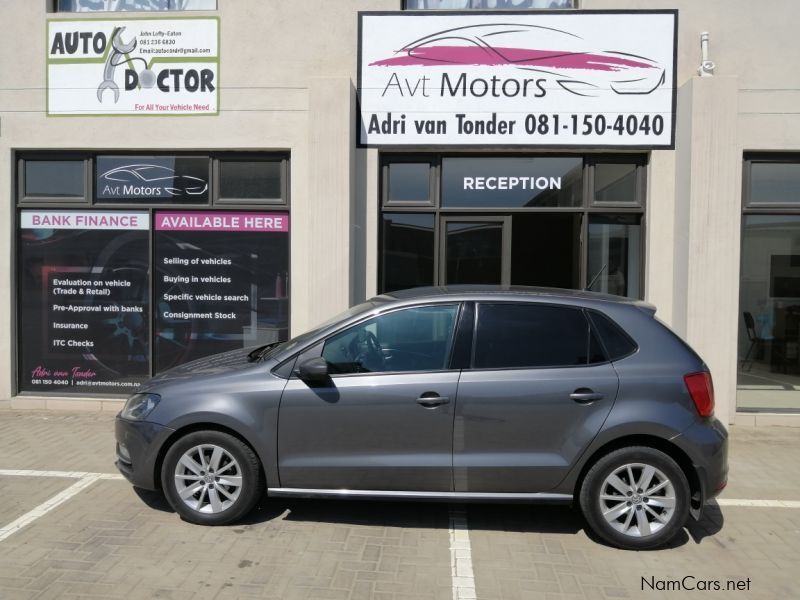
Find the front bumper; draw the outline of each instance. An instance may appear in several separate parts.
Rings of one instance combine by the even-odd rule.
[[[155,476],[156,463],[161,449],[164,443],[175,430],[157,424],[141,421],[131,421],[123,419],[117,416],[115,425],[116,447],[116,457],[115,464],[120,472],[136,487],[152,490],[157,489],[159,484]]]

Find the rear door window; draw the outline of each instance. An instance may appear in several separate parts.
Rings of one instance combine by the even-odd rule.
[[[592,333],[583,311],[578,308],[530,303],[481,303],[478,308],[478,321],[473,364],[473,368],[519,368],[584,366],[588,364],[604,362],[605,358]]]

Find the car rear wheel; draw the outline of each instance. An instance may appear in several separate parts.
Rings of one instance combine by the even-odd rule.
[[[207,525],[223,525],[236,521],[252,510],[264,491],[264,482],[259,460],[251,448],[239,439],[229,434],[217,431],[197,431],[182,437],[170,447],[165,456],[161,475],[162,487],[172,508],[186,520],[195,523]]]
[[[630,447],[614,451],[600,458],[591,468],[584,479],[580,494],[580,502],[583,513],[590,527],[597,535],[610,544],[627,549],[644,549],[656,547],[666,544],[680,531],[687,519],[690,500],[690,489],[684,473],[674,460],[661,451],[647,447]]]

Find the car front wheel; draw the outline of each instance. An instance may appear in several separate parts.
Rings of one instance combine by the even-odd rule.
[[[252,510],[264,491],[264,483],[259,461],[252,449],[239,439],[229,434],[217,431],[197,431],[182,437],[170,447],[165,456],[161,475],[162,487],[169,503],[186,521],[206,525],[223,525],[236,521]]]
[[[690,489],[685,474],[673,459],[661,451],[647,447],[630,447],[614,451],[600,458],[587,473],[580,492],[580,502],[583,513],[590,527],[597,535],[610,544],[627,549],[644,549],[656,547],[666,544],[680,531],[687,519],[690,500]]]

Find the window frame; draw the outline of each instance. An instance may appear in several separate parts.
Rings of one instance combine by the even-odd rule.
[[[439,206],[439,183],[440,162],[435,155],[403,155],[399,159],[381,163],[381,205],[387,209],[400,208],[434,208]],[[389,197],[390,183],[390,164],[420,164],[426,162],[429,166],[429,196],[427,200],[393,200]]]
[[[376,212],[377,226],[377,250],[376,289],[380,293],[384,292],[385,268],[383,256],[384,240],[383,215],[387,213],[425,213],[434,215],[434,271],[432,285],[439,285],[442,280],[441,249],[444,245],[441,223],[443,219],[452,215],[463,216],[512,216],[517,213],[569,213],[581,215],[579,289],[583,289],[589,284],[588,263],[588,235],[589,217],[593,214],[639,214],[640,238],[639,299],[644,298],[646,285],[647,187],[647,173],[650,163],[649,154],[639,152],[606,154],[598,153],[540,152],[526,153],[478,151],[461,152],[447,151],[437,153],[411,150],[404,151],[393,150],[379,153],[379,206]],[[583,158],[583,201],[581,206],[569,207],[482,207],[454,208],[441,206],[441,190],[442,186],[441,167],[442,159],[463,157],[474,158],[531,157],[577,157]],[[393,162],[423,162],[430,161],[432,176],[436,176],[435,187],[435,201],[433,206],[398,202],[387,203],[388,165]],[[637,203],[594,203],[593,175],[588,173],[594,164],[614,161],[635,164],[637,169]]]
[[[174,13],[197,12],[210,12],[219,10],[219,0],[215,0],[215,8],[209,8],[173,9],[169,8],[160,10],[112,10],[104,8],[100,9],[80,11],[72,10],[65,10],[61,9],[59,0],[48,0],[47,12],[52,13],[77,15],[82,14],[92,15],[103,14],[114,14],[135,12],[142,13]]]
[[[774,214],[779,213],[800,214],[800,201],[795,203],[779,202],[752,203],[752,166],[756,163],[787,164],[797,164],[800,173],[800,152],[744,152],[742,167],[742,210],[744,214]]]
[[[196,150],[172,151],[112,148],[95,150],[67,151],[33,149],[17,150],[12,153],[14,168],[14,201],[11,206],[12,238],[12,287],[14,291],[11,301],[12,324],[10,328],[13,350],[11,383],[13,395],[62,398],[86,397],[93,398],[124,398],[129,393],[91,392],[39,391],[23,390],[20,369],[22,359],[19,351],[22,332],[20,299],[19,294],[21,247],[20,226],[20,214],[22,210],[40,209],[44,210],[105,211],[135,211],[148,213],[150,221],[148,263],[153,267],[155,258],[155,213],[161,211],[197,211],[208,212],[233,210],[246,212],[273,211],[284,213],[291,219],[290,185],[288,181],[291,163],[291,152],[281,150],[238,152],[223,150],[200,151]],[[141,203],[121,202],[98,202],[95,197],[95,158],[102,155],[151,156],[205,156],[209,162],[209,200],[202,204],[153,203],[144,198]],[[281,189],[286,195],[282,204],[252,203],[217,203],[213,170],[213,160],[239,156],[280,158],[283,162]],[[85,198],[71,200],[60,197],[24,197],[25,162],[38,160],[84,160]],[[286,316],[288,327],[288,339],[292,338],[292,279],[291,275],[292,255],[292,233],[290,228],[287,264],[290,275],[286,284]],[[148,326],[150,330],[149,359],[151,376],[155,374],[155,351],[153,342],[155,281],[151,272],[148,282],[151,313]]]
[[[794,203],[762,203],[752,204],[751,199],[751,189],[752,165],[759,162],[774,163],[794,163],[800,167],[800,152],[762,151],[744,151],[742,155],[742,181],[739,248],[740,253],[739,262],[738,278],[739,286],[737,294],[737,350],[739,336],[744,326],[742,316],[743,311],[742,298],[742,278],[745,259],[744,250],[747,217],[761,216],[784,217],[800,217],[800,202]],[[739,399],[739,374],[741,367],[737,357],[735,407],[736,412],[749,413],[771,412],[785,414],[797,412],[797,408],[789,408],[762,406],[751,406]]]
[[[289,160],[288,153],[255,153],[251,152],[241,153],[236,152],[211,156],[211,168],[210,175],[212,183],[211,189],[212,193],[212,205],[233,206],[263,205],[272,206],[288,206],[290,185],[289,180]],[[223,197],[221,193],[221,165],[225,162],[259,162],[272,163],[279,162],[280,182],[280,198],[247,198]]]
[[[94,194],[92,182],[93,174],[92,159],[90,153],[58,152],[26,152],[18,152],[16,156],[16,206],[21,207],[33,207],[40,205],[50,208],[60,206],[75,208],[90,206]],[[70,162],[83,161],[83,174],[84,192],[82,197],[46,196],[25,196],[25,190],[26,170],[28,162],[39,162],[37,161]]]
[[[587,199],[589,208],[601,208],[605,212],[610,208],[617,212],[618,208],[642,209],[646,195],[647,175],[647,161],[645,156],[639,155],[609,155],[607,156],[589,156],[585,161],[587,187],[586,191],[589,195]],[[596,166],[606,164],[631,164],[635,165],[634,202],[596,201],[595,172]]]
[[[82,152],[42,150],[31,150],[19,151],[15,154],[16,168],[15,194],[16,202],[15,208],[76,208],[83,207],[107,210],[182,210],[227,210],[232,209],[253,210],[258,207],[273,210],[290,211],[290,168],[291,156],[288,151],[250,151],[246,152],[189,150],[185,151],[103,149]],[[174,157],[199,157],[208,159],[208,181],[209,185],[208,200],[201,202],[150,202],[146,196],[139,202],[98,199],[96,192],[97,177],[96,173],[97,157],[111,156]],[[280,161],[281,198],[253,199],[219,198],[219,175],[218,162],[226,160],[249,160]],[[84,160],[84,198],[24,196],[25,170],[27,161],[35,162],[40,160],[63,161]]]

